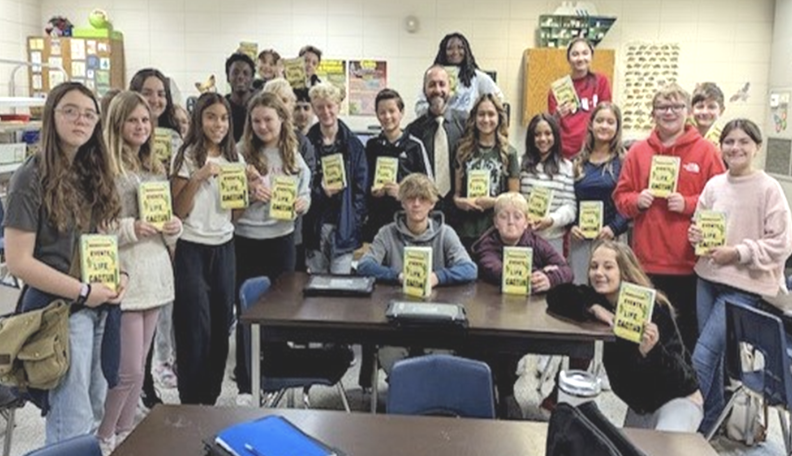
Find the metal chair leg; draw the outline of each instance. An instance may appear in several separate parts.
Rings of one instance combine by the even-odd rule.
[[[787,415],[787,411],[779,407],[777,411],[778,412],[779,420],[781,426],[782,434],[784,442],[785,450],[787,456],[792,456],[792,423],[788,420]]]
[[[303,388],[303,392],[302,399],[303,405],[305,409],[309,409],[311,408],[309,392],[310,392],[310,386],[307,386]]]
[[[265,407],[270,408],[276,408],[279,403],[282,399],[286,392],[283,388],[276,393],[272,393],[268,394],[267,399],[265,402]]]
[[[351,411],[345,389],[341,381],[339,380],[337,384],[337,388],[341,397],[342,402],[345,410],[347,413],[351,413]]]
[[[4,432],[3,452],[3,456],[10,456],[11,452],[12,438],[13,432],[15,425],[15,417],[16,407],[12,405],[12,407],[2,411],[2,415],[6,422],[6,428]]]
[[[707,441],[710,441],[722,424],[726,417],[733,407],[734,403],[737,398],[739,394],[745,394],[744,390],[743,392],[744,387],[741,383],[734,392],[716,421],[711,430],[707,433],[705,437]]]

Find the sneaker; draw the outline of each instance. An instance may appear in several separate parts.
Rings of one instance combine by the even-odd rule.
[[[244,394],[238,394],[236,397],[236,404],[237,406],[248,407],[253,407],[253,399],[252,394],[246,393],[242,393]]]
[[[153,372],[155,380],[161,387],[168,389],[177,388],[177,377],[172,367],[169,364],[165,363],[164,364],[160,364],[155,367]]]
[[[116,446],[116,436],[114,435],[106,439],[104,438],[97,437],[102,455],[105,456],[109,456],[114,450]]]

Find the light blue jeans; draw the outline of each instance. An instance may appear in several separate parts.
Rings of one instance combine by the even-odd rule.
[[[103,416],[107,385],[101,366],[101,348],[106,312],[98,312],[88,309],[83,309],[71,315],[69,321],[70,366],[60,384],[49,392],[50,409],[46,417],[46,444],[48,445],[80,435],[92,433],[96,430]]]
[[[311,250],[306,253],[306,263],[310,273],[316,274],[350,275],[353,257],[353,252],[343,253],[336,252],[334,238],[335,240],[336,225],[323,224],[321,228],[319,250]]]
[[[710,431],[725,406],[724,368],[723,363],[726,341],[726,324],[725,303],[727,302],[756,306],[762,297],[755,294],[742,291],[726,285],[713,282],[700,278],[697,282],[697,316],[700,335],[693,353],[693,366],[697,374],[702,394],[704,398],[704,418],[698,431],[705,434]]]

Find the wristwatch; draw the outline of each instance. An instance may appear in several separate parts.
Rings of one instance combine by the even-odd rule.
[[[81,305],[85,305],[87,299],[90,294],[91,290],[91,285],[88,283],[82,283],[80,291],[77,299],[74,304]]]

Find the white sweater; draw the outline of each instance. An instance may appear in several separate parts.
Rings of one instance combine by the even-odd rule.
[[[561,238],[565,233],[568,225],[575,221],[577,211],[574,187],[573,167],[570,161],[563,158],[559,163],[559,172],[551,178],[543,169],[543,164],[539,163],[536,168],[536,174],[521,171],[520,178],[520,192],[528,199],[533,188],[537,186],[547,187],[552,190],[552,198],[548,214],[553,220],[553,225],[544,230],[537,232],[544,240],[551,240]]]

